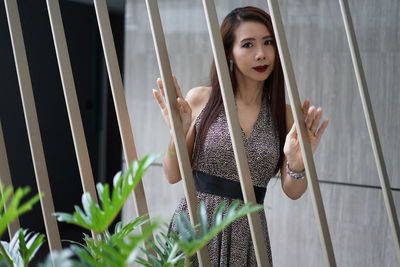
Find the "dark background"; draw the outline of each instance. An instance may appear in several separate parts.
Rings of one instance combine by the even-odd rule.
[[[82,190],[78,167],[57,62],[45,0],[24,1],[18,3],[33,89],[50,182],[56,211],[72,212],[74,205],[80,205]],[[82,119],[95,182],[111,182],[113,176],[121,167],[121,146],[115,113],[107,76],[94,7],[90,5],[67,1],[60,1],[60,5]],[[4,4],[0,0],[0,118],[2,125],[12,180],[14,187],[29,186],[33,189],[30,195],[37,194],[37,189],[23,111]],[[121,70],[123,62],[124,10],[114,11],[110,10],[110,17]],[[20,217],[21,227],[36,231],[46,233],[39,202],[33,210]],[[68,224],[59,223],[61,239],[78,240],[82,239],[82,230]],[[48,253],[47,244],[41,248],[39,260]],[[1,239],[7,239],[7,232]],[[68,246],[68,243],[63,242],[63,246]]]

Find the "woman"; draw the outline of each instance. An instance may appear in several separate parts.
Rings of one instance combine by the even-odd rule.
[[[285,104],[284,81],[270,16],[262,10],[254,7],[236,8],[226,16],[221,26],[221,32],[230,70],[235,99],[245,147],[248,157],[250,170],[258,202],[263,203],[266,187],[271,177],[280,172],[282,188],[286,195],[292,199],[298,199],[305,191],[307,187],[304,170],[304,165],[290,106]],[[180,113],[189,153],[192,157],[192,162],[198,198],[205,202],[210,218],[213,211],[223,199],[230,204],[233,198],[232,191],[241,190],[221,94],[214,62],[211,69],[211,86],[192,88],[184,100],[175,76],[174,80],[177,93]],[[232,224],[208,244],[208,249],[212,266],[257,266],[247,218],[243,217]],[[328,124],[328,120],[321,121],[322,109],[311,106],[309,101],[305,101],[303,105],[304,117],[313,153],[315,151]],[[176,153],[166,153],[163,164],[166,177],[171,184],[181,180]],[[169,117],[165,105],[162,81],[158,79],[157,84],[160,90],[152,90],[165,120],[169,126]],[[269,258],[272,265],[272,260],[265,213],[260,212]],[[175,212],[188,211],[184,197]],[[176,152],[172,137],[168,147],[168,152]],[[218,191],[209,183],[210,179],[221,186]],[[172,221],[172,229],[176,231],[176,225]],[[197,259],[193,265],[197,265]]]

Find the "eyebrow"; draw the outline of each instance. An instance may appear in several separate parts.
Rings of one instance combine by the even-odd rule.
[[[240,41],[241,42],[249,41],[253,41],[256,39],[251,37],[249,38],[245,38]],[[265,39],[272,38],[272,36],[270,35],[266,35],[268,36],[265,36],[261,39]]]

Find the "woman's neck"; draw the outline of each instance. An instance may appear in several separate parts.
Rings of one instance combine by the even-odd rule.
[[[247,105],[257,104],[261,103],[262,94],[263,90],[263,82],[260,82],[246,79],[246,80],[242,79],[238,78],[240,79],[237,79],[238,85],[237,90],[235,96],[236,100],[238,100],[243,103]]]

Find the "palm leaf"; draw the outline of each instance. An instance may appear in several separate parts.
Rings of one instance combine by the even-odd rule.
[[[146,248],[142,250],[146,255],[149,260],[139,258],[135,261],[143,266],[150,267],[161,267],[184,266],[185,255],[180,251],[179,246],[176,241],[172,236],[164,234],[165,233],[160,233],[155,236],[155,241],[148,241]]]
[[[53,266],[62,267],[73,267],[79,266],[72,261],[73,252],[69,249],[65,249],[61,251],[60,252],[56,251],[51,254],[48,255],[45,261],[45,262],[39,264],[38,267],[55,267]]]
[[[19,229],[14,235],[9,242],[1,241],[1,247],[2,255],[10,265],[10,262],[12,262],[11,266],[28,266],[29,263],[35,255],[38,250],[43,243],[44,235],[39,233],[29,232],[25,229]]]
[[[58,220],[74,224],[89,230],[92,230],[98,233],[102,233],[107,230],[122,208],[125,201],[139,182],[145,171],[149,168],[151,164],[159,155],[149,155],[143,157],[140,161],[135,161],[131,164],[126,172],[122,173],[121,172],[117,173],[113,180],[113,190],[111,194],[108,185],[97,184],[97,188],[99,199],[99,205],[94,201],[88,192],[84,193],[82,196],[82,204],[83,210],[79,207],[75,205],[75,211],[72,215],[67,213],[55,213]]]
[[[89,242],[90,252],[86,249],[75,245],[71,246],[71,250],[79,257],[79,266],[93,266],[100,267],[127,266],[131,263],[136,260],[141,244],[151,236],[154,230],[158,228],[160,224],[157,222],[151,222],[143,229],[141,234],[135,235],[128,235],[123,238],[116,238],[113,243],[108,240],[98,240],[95,246],[92,238]]]
[[[30,192],[30,187],[18,188],[12,197],[11,196],[13,192],[13,188],[9,187],[4,190],[0,183],[0,193],[1,191],[0,198],[0,235],[2,235],[7,227],[7,225],[13,221],[19,216],[24,213],[32,209],[32,206],[40,199],[40,195],[38,194],[29,199],[25,202],[21,204],[22,199]],[[7,209],[4,211],[4,203],[8,203]]]
[[[198,210],[199,224],[197,227],[193,227],[190,223],[186,213],[181,213],[177,218],[178,233],[176,241],[180,248],[188,257],[192,256],[200,249],[204,246],[215,236],[237,219],[246,215],[263,209],[263,205],[254,205],[247,203],[240,205],[240,200],[235,200],[227,208],[225,201],[221,202],[214,212],[210,228],[207,221],[207,214],[204,202],[201,202]],[[199,232],[195,230],[200,229]]]
[[[20,248],[19,250],[25,266],[27,266],[29,262],[30,262],[37,252],[43,243],[44,237],[45,237],[43,234],[30,232],[28,232],[28,230],[21,231],[20,229],[19,234],[19,238]]]

